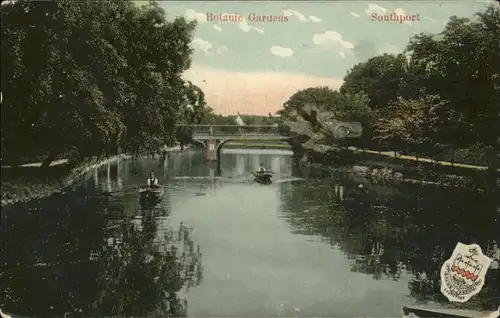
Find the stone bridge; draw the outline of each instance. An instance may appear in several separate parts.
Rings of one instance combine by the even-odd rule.
[[[192,132],[192,137],[193,141],[202,145],[206,150],[206,159],[213,161],[218,161],[222,147],[229,141],[284,141],[288,141],[289,136],[281,135],[277,125],[195,125],[184,125],[184,127],[189,127]]]

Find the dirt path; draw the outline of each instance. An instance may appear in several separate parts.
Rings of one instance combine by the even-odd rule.
[[[68,159],[60,159],[52,162],[49,166],[55,166],[62,165],[68,163]],[[17,166],[21,168],[26,167],[41,167],[43,163],[39,162],[35,162],[37,163],[29,163]],[[165,150],[168,152],[173,151],[180,151],[181,149],[179,145],[171,147],[169,147]],[[10,165],[2,165],[1,168],[12,168],[12,166]],[[184,148],[185,150],[189,147],[185,146]]]
[[[68,159],[61,159],[59,160],[54,161],[48,166],[55,166],[64,164],[68,163]],[[17,166],[19,167],[41,167],[42,165],[41,161],[36,163],[30,163]],[[12,168],[12,166],[8,165],[2,165],[1,168]]]
[[[407,155],[403,155],[396,152],[396,158],[406,160],[414,161],[431,163],[435,163],[444,166],[449,166],[460,167],[479,170],[487,170],[489,167],[458,163],[453,163],[445,161],[439,161],[432,159],[428,158],[411,156]],[[348,147],[348,149],[357,152],[362,152],[376,154],[395,158],[395,151],[382,151],[382,152],[370,150],[366,150],[360,149],[353,147]],[[500,171],[498,168],[497,171]]]

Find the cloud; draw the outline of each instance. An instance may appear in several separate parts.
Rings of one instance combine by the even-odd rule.
[[[283,15],[288,16],[293,16],[297,17],[300,21],[306,22],[308,20],[305,16],[305,15],[300,12],[299,12],[295,10],[288,9],[283,11]]]
[[[272,46],[270,49],[271,54],[281,57],[289,57],[293,56],[294,53],[292,49],[279,46]]]
[[[244,32],[246,33],[252,31],[254,31],[258,33],[263,34],[264,32],[264,30],[259,28],[248,25],[247,21],[245,19],[238,23],[238,28]]]
[[[343,40],[341,34],[335,31],[327,31],[323,33],[314,34],[312,40],[314,44],[330,49],[339,53],[342,58],[346,58],[345,53],[347,50],[355,48],[351,42]]]
[[[228,51],[228,47],[224,45],[220,47],[217,50],[217,51],[216,55],[220,55]]]
[[[406,16],[406,15],[405,11],[401,8],[398,8],[394,10],[394,13],[398,14],[396,15],[401,15]],[[412,24],[411,21],[404,21],[403,23],[411,25]]]
[[[351,15],[357,18],[361,17],[360,16],[359,14],[352,12],[350,12]]]
[[[309,16],[310,21],[318,23],[322,21],[323,20],[315,16]]]
[[[365,9],[365,13],[368,15],[370,15],[374,13],[381,15],[385,14],[389,11],[387,9],[380,6],[376,4],[369,4],[367,9]]]
[[[212,28],[219,32],[222,32],[222,29],[219,25],[215,24]]]
[[[300,74],[269,72],[235,72],[203,67],[193,63],[193,67],[184,73],[184,78],[192,82],[204,91],[206,100],[209,106],[213,108],[216,112],[226,114],[246,113],[267,115],[269,113],[273,113],[282,108],[282,104],[292,95],[301,89],[320,86],[328,86],[334,89],[338,89],[342,84],[342,78],[322,77],[309,76]]]
[[[202,24],[208,21],[207,20],[206,14],[200,12],[196,12],[196,11],[191,9],[187,9],[184,16],[186,20],[190,21],[194,21],[195,19],[198,23]]]
[[[210,54],[213,47],[212,43],[209,42],[200,38],[197,37],[193,39],[192,43],[195,47],[197,49],[205,53],[205,55],[209,55]]]
[[[196,51],[197,50],[202,52],[207,56],[209,56],[220,55],[228,51],[228,47],[224,45],[218,47],[216,51],[212,50],[214,49],[214,45],[211,43],[205,40],[198,37],[197,37],[193,39],[192,43]]]
[[[432,21],[432,22],[436,22],[437,21],[429,17],[425,16],[422,18],[425,19]]]
[[[293,16],[297,17],[298,20],[304,22],[311,21],[317,23],[322,22],[322,19],[316,16],[312,16],[312,15],[308,18],[302,13],[298,11],[290,9],[287,9],[282,12],[283,15],[288,16],[288,17]]]

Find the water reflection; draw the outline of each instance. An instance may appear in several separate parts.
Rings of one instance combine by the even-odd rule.
[[[343,251],[352,262],[351,271],[367,274],[378,280],[384,278],[398,280],[403,273],[411,273],[412,277],[408,287],[412,296],[418,301],[430,301],[449,303],[440,292],[440,268],[444,261],[449,258],[457,242],[476,243],[480,245],[485,253],[493,257],[496,252],[498,235],[496,199],[490,196],[453,189],[426,189],[416,186],[406,187],[400,190],[377,186],[366,189],[346,180],[341,180],[344,185],[339,186],[339,180],[332,180],[328,182],[323,181],[287,184],[281,185],[281,195],[283,211],[281,217],[291,224],[294,231],[301,234],[320,235],[324,241]],[[500,304],[499,291],[499,268],[490,268],[482,291],[467,304],[471,306],[479,305],[486,309],[495,309]],[[340,192],[344,198],[340,200]]]
[[[277,150],[266,150],[244,149],[223,149],[221,153],[221,168],[222,176],[229,177],[244,176],[248,176],[254,171],[258,170],[261,163],[268,169],[274,172],[276,177],[283,175],[289,176],[292,175],[292,158],[289,151]]]
[[[179,290],[198,285],[202,278],[201,252],[191,238],[192,229],[181,224],[175,231],[168,221],[170,199],[167,194],[163,202],[147,209],[141,209],[135,191],[119,192],[121,184],[143,178],[149,166],[139,169],[130,162],[107,166],[92,172],[90,180],[74,192],[3,209],[2,220],[0,256],[3,262],[0,274],[0,306],[5,311],[28,316],[45,317],[61,316],[65,313],[79,313],[84,316],[185,316],[188,304],[178,296]],[[111,190],[111,195],[98,195],[100,189]],[[121,173],[130,168],[131,173],[128,177]]]
[[[397,316],[410,295],[417,300],[443,300],[439,291],[439,270],[443,261],[449,257],[457,241],[480,244],[488,254],[495,250],[496,220],[494,198],[465,191],[403,187],[397,190],[381,186],[362,187],[341,175],[331,179],[313,179],[262,186],[248,182],[250,174],[262,163],[276,173],[273,181],[286,181],[293,172],[291,156],[281,153],[233,150],[227,149],[221,155],[222,178],[213,178],[217,165],[205,163],[202,153],[188,152],[166,156],[165,160],[144,159],[129,161],[92,171],[83,185],[71,193],[3,209],[0,255],[4,261],[0,273],[0,308],[9,312],[40,317],[62,316],[66,312],[80,312],[85,316],[181,316],[186,314],[185,294],[190,297],[189,314],[198,317],[227,316]],[[169,185],[160,203],[144,208],[140,206],[137,185],[144,184],[149,172],[155,172],[162,184]],[[482,292],[470,301],[486,307],[498,301],[498,270],[490,269]],[[111,188],[110,195],[96,195]]]

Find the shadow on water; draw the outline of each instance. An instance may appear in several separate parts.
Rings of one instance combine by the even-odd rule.
[[[418,302],[434,301],[448,303],[447,299],[440,293],[440,269],[445,260],[449,258],[457,242],[480,244],[484,253],[495,259],[498,258],[498,231],[496,199],[491,196],[454,189],[426,189],[416,186],[409,186],[398,190],[379,186],[371,186],[366,189],[346,180],[332,180],[328,182],[321,180],[311,180],[307,182],[281,185],[282,217],[291,225],[295,233],[321,236],[323,241],[343,251],[352,262],[351,271],[371,275],[375,280],[390,278],[397,281],[404,272],[412,275],[408,286],[411,296]],[[483,290],[463,307],[474,306],[495,310],[500,303],[500,285],[498,263],[498,259],[488,272]]]
[[[168,202],[145,209],[140,209],[136,192],[116,197],[99,195],[89,181],[74,192],[3,209],[2,216],[0,257],[2,261],[0,273],[0,307],[5,311],[27,316],[46,317],[63,316],[65,312],[85,316],[154,316],[177,317],[186,315],[187,301],[180,298],[178,291],[198,285],[202,278],[201,252],[191,238],[191,229],[181,224],[176,230],[168,223],[169,207]],[[96,170],[97,177],[103,173]],[[114,179],[113,188],[118,183]]]

